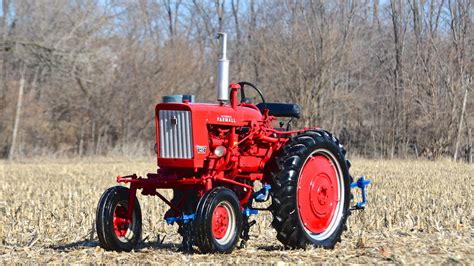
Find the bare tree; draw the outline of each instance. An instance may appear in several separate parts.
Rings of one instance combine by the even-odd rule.
[[[12,134],[12,140],[9,152],[8,159],[10,160],[14,158],[16,145],[20,123],[21,114],[23,101],[23,97],[25,84],[25,71],[26,67],[24,65],[21,71],[20,82],[20,83],[18,87],[18,96],[16,106],[15,118],[14,123]]]

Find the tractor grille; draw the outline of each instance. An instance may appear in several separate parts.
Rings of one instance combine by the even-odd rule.
[[[188,111],[164,110],[160,110],[159,113],[160,141],[160,158],[177,158],[188,159],[193,158],[192,127],[191,120],[191,113]]]

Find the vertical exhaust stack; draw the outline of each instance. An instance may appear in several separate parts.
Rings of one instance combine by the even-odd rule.
[[[221,39],[220,56],[218,60],[218,66],[217,89],[217,99],[221,104],[225,104],[229,99],[229,94],[228,90],[229,82],[229,61],[226,57],[227,33],[217,33],[217,39]]]

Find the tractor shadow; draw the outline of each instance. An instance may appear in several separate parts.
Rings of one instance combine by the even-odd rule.
[[[287,250],[284,246],[278,245],[261,245],[256,247],[257,249],[258,250],[270,252],[273,251],[283,251]]]
[[[98,240],[84,240],[82,241],[78,241],[76,242],[50,246],[49,248],[53,249],[53,250],[66,252],[75,250],[79,249],[94,248],[101,246]],[[135,250],[137,251],[150,249],[167,250],[176,251],[180,248],[181,244],[179,243],[163,243],[160,241],[149,241],[145,242],[140,242]]]
[[[135,251],[140,252],[140,251],[159,250],[177,252],[189,254],[201,254],[194,247],[192,252],[184,252],[180,251],[181,243],[179,242],[175,243],[171,242],[162,243],[164,239],[158,239],[154,241],[141,241],[138,245]],[[91,240],[85,240],[69,243],[59,245],[55,245],[48,247],[57,251],[67,252],[71,252],[80,249],[91,249],[99,247],[101,245],[97,239]],[[257,250],[269,252],[276,251],[282,251],[286,249],[282,246],[278,245],[258,245],[254,246]],[[236,250],[245,250],[245,248],[239,248],[237,245]]]
[[[82,240],[84,241],[79,241],[71,243],[66,243],[68,244],[50,246],[51,249],[59,251],[68,251],[69,249],[86,248],[94,248],[98,246],[99,246],[99,242],[96,240]]]
[[[181,247],[181,243],[163,243],[159,241],[150,241],[146,242],[140,242],[136,250],[151,249],[164,250],[179,251],[177,250]]]

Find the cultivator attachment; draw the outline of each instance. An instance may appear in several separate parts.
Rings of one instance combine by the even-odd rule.
[[[186,224],[194,220],[195,218],[195,214],[191,214],[189,215],[183,214],[182,216],[174,217],[165,217],[167,224],[171,225],[175,223],[175,222],[180,223]]]
[[[369,180],[364,178],[364,176],[360,176],[356,181],[351,184],[351,189],[355,188],[359,188],[361,192],[362,201],[361,202],[357,202],[351,209],[352,210],[361,210],[365,208],[366,200],[366,193],[365,188],[372,182]]]

